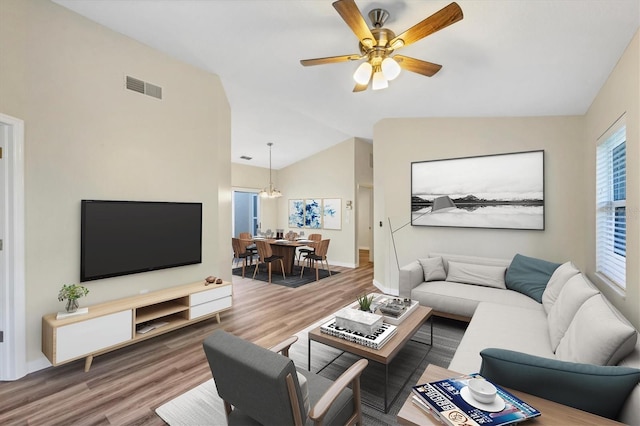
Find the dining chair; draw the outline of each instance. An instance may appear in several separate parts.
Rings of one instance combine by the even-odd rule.
[[[248,242],[247,249],[247,251],[251,252],[253,255],[257,255],[257,250],[256,246],[253,242],[253,238],[251,233],[247,232],[241,232],[238,237],[240,240],[244,240]],[[249,263],[252,264],[253,258],[252,256]]]
[[[334,381],[302,368],[297,368],[288,356],[290,346],[297,341],[297,336],[292,336],[270,349],[259,346],[223,330],[216,330],[204,340],[203,347],[216,387],[218,396],[223,400],[228,425],[292,425],[296,426],[309,425],[363,425],[361,403],[360,376],[368,364],[367,359],[360,359],[355,362]]]
[[[327,259],[327,255],[330,239],[325,239],[316,244],[315,252],[305,255],[305,259],[312,265],[315,265],[316,275],[316,281],[319,281],[319,264],[326,263],[326,267],[331,277],[331,273]],[[301,273],[301,278],[303,275],[305,266],[303,262]]]
[[[285,270],[283,260],[284,256],[278,255],[274,255],[272,251],[271,246],[268,242],[264,241],[256,241],[259,259],[255,267],[253,275],[253,279],[254,279],[260,264],[265,263],[268,267],[268,282],[271,283],[272,271],[272,263],[279,260],[280,261],[283,278],[286,278],[285,274]]]
[[[298,266],[300,266],[300,260],[302,256],[305,256],[310,253],[313,253],[315,249],[315,244],[309,244],[308,246],[300,248],[298,252],[298,256],[297,263],[298,261]],[[322,237],[322,234],[314,233],[315,234],[310,234],[308,238],[309,241],[317,242],[321,241]]]
[[[235,238],[232,237],[232,246],[234,254],[233,263],[236,263],[241,260],[242,262],[242,277],[245,278],[245,268],[247,265],[247,260],[248,258],[252,259],[253,253],[247,250],[247,243],[246,241]]]

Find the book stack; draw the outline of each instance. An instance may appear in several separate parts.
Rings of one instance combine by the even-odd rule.
[[[377,350],[383,347],[397,331],[397,327],[393,325],[385,323],[382,323],[380,327],[371,334],[366,334],[338,326],[335,319],[333,319],[321,325],[320,330],[323,333],[365,346]]]
[[[498,426],[512,424],[530,419],[542,415],[539,411],[497,385],[497,393],[495,403],[485,404],[473,400],[465,391],[469,380],[475,377],[482,378],[478,374],[474,374],[417,385],[412,388],[413,394],[412,400],[415,405],[427,412],[446,425],[453,426],[474,426],[485,425]]]

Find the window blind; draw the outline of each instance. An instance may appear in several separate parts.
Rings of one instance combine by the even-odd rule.
[[[616,124],[597,147],[596,158],[596,264],[597,272],[603,275],[616,285],[624,289],[626,281],[626,127],[623,122]]]

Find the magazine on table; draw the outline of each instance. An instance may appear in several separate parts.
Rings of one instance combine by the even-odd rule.
[[[489,404],[485,404],[475,401],[468,393],[467,385],[469,380],[473,378],[483,378],[477,374],[473,374],[431,382],[415,386],[411,390],[420,400],[413,402],[418,406],[428,411],[435,417],[446,425],[457,426],[465,425],[470,426],[480,426],[484,425],[499,426],[521,422],[542,415],[539,411],[504,389],[494,384],[497,390],[496,400]]]

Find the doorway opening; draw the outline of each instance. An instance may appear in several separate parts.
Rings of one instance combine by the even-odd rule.
[[[0,113],[0,199],[2,203],[0,210],[0,380],[16,380],[27,374],[26,351],[25,255],[24,194],[24,121]]]
[[[233,190],[232,214],[233,216],[233,228],[232,235],[236,237],[243,232],[247,232],[252,235],[256,235],[260,229],[260,198],[256,190]]]

